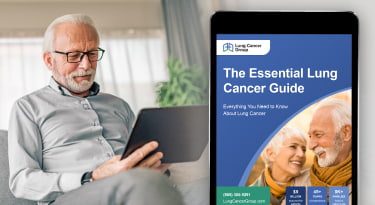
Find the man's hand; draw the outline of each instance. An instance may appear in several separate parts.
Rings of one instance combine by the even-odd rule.
[[[161,164],[161,159],[163,155],[160,151],[146,158],[147,155],[158,147],[158,143],[156,141],[152,141],[139,148],[132,153],[128,157],[121,160],[121,155],[117,155],[112,158],[103,164],[93,171],[92,175],[92,179],[95,180],[101,179],[118,173],[122,171],[128,170],[132,168],[138,167],[154,169],[164,173],[167,169],[171,165]]]

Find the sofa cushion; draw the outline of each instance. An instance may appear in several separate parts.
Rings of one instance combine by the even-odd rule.
[[[8,150],[8,142],[7,131],[1,130],[0,131],[0,168],[1,166],[0,173],[0,204],[13,205],[34,205],[37,203],[28,200],[20,199],[14,197],[9,188],[9,171]]]

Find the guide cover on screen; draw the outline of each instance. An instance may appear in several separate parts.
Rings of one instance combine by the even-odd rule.
[[[353,139],[352,120],[353,85],[352,78],[352,34],[222,34],[218,33],[216,37],[216,115],[216,204],[317,204],[352,204],[352,143]]]

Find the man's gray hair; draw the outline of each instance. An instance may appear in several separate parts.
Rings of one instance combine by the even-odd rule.
[[[278,132],[271,140],[264,149],[261,155],[261,156],[267,167],[269,167],[273,164],[270,158],[267,153],[267,149],[271,148],[276,154],[278,154],[280,150],[280,148],[284,146],[284,142],[288,139],[293,138],[291,137],[296,137],[302,140],[306,143],[307,143],[307,135],[299,128],[295,126],[286,126],[281,129]]]
[[[332,108],[330,113],[333,121],[335,125],[336,133],[339,133],[341,129],[344,125],[352,125],[352,116],[351,107],[345,100],[332,98],[328,98],[323,100],[319,103],[318,104],[314,110],[314,112],[322,108]]]
[[[99,41],[99,37],[98,32],[96,28],[92,19],[88,15],[82,14],[68,14],[57,18],[52,22],[50,24],[47,28],[44,34],[43,50],[44,52],[53,51],[54,49],[54,44],[53,46],[55,35],[55,31],[57,26],[62,23],[63,23],[84,24],[92,27],[96,33],[98,37],[98,43]]]

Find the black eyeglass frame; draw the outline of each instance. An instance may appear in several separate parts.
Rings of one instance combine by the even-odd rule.
[[[85,52],[75,51],[71,52],[67,52],[55,51],[57,50],[53,51],[55,53],[62,54],[66,55],[66,59],[68,63],[77,63],[81,62],[84,56],[87,55],[90,62],[94,62],[99,61],[101,60],[104,54],[105,50],[101,48],[96,49]],[[81,57],[80,57],[79,61],[75,61],[73,62],[69,61],[69,57],[67,56],[71,53],[82,53]],[[102,51],[101,56],[99,56],[97,60],[90,60],[88,53],[92,52],[94,51]]]

